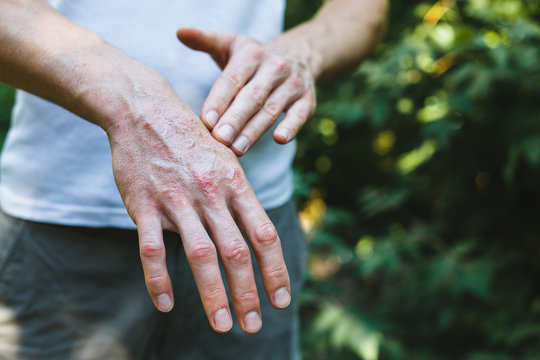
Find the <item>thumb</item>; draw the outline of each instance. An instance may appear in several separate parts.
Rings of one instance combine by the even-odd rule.
[[[208,53],[218,65],[223,69],[227,63],[229,58],[229,49],[231,44],[234,39],[234,35],[218,33],[208,29],[200,29],[189,27],[183,27],[177,30],[177,38],[185,45],[194,50],[201,51]]]

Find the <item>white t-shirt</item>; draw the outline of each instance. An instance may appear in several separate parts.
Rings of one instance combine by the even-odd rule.
[[[55,105],[23,91],[18,91],[10,129],[1,158],[0,198],[2,209],[13,216],[34,221],[78,226],[135,228],[124,207],[113,178],[110,149],[105,132],[101,128],[82,119]],[[204,0],[200,1],[174,0],[131,1],[123,0],[51,0],[51,4],[60,12],[80,25],[99,34],[109,42],[136,59],[154,68],[168,80],[181,98],[198,114],[212,85],[221,72],[207,54],[193,51],[180,44],[175,35],[178,27],[186,25],[209,28],[216,31],[248,35],[262,41],[273,38],[281,32],[284,7],[284,0]],[[280,145],[273,142],[270,129],[247,154],[240,159],[247,176],[263,206],[267,209],[278,207],[290,198],[292,191],[291,164],[296,144]]]

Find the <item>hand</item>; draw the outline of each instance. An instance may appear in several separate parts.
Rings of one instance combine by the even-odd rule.
[[[203,106],[201,118],[215,138],[232,149],[236,155],[241,156],[247,152],[266,130],[270,128],[285,110],[286,115],[273,134],[274,140],[282,145],[293,139],[307,120],[313,114],[316,105],[315,94],[314,75],[309,63],[309,51],[299,51],[302,46],[296,40],[285,37],[277,38],[267,43],[261,43],[248,37],[190,28],[180,28],[177,33],[179,40],[192,49],[207,52],[224,71],[215,83]]]
[[[128,212],[137,225],[140,242],[140,254],[148,290],[157,308],[162,311],[169,311],[173,305],[171,282],[167,271],[162,233],[163,229],[179,232],[209,321],[215,331],[225,332],[231,329],[232,319],[225,289],[218,264],[218,254],[222,262],[230,288],[234,307],[241,328],[248,333],[257,332],[261,326],[260,307],[249,250],[237,223],[253,247],[268,298],[276,308],[284,308],[290,303],[290,283],[278,236],[274,227],[256,197],[236,157],[229,149],[213,139],[190,108],[178,99],[172,88],[164,81],[153,87],[146,86],[138,89],[128,114],[119,116],[120,120],[106,128],[111,145],[115,178]]]

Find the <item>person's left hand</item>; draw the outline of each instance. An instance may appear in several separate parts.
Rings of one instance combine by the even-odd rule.
[[[262,43],[245,36],[217,33],[206,29],[180,28],[177,33],[179,40],[190,48],[208,53],[223,71],[213,86],[202,108],[201,119],[212,132],[213,137],[231,148],[238,157],[245,154],[267,129],[271,128],[282,113],[287,112],[284,118],[274,131],[273,138],[277,143],[284,144],[292,140],[315,110],[316,103],[315,88],[315,78],[310,63],[310,50],[308,45],[286,37],[279,37],[267,43]]]

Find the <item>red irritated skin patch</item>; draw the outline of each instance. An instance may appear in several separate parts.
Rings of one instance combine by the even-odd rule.
[[[290,283],[278,236],[266,213],[256,198],[235,155],[226,146],[214,140],[195,115],[181,106],[170,112],[163,112],[164,106],[154,110],[151,105],[138,111],[149,111],[153,117],[137,116],[145,122],[133,121],[129,131],[116,132],[112,137],[113,167],[119,189],[129,213],[138,225],[142,263],[148,289],[158,309],[169,312],[173,305],[173,294],[165,262],[165,250],[161,233],[163,229],[176,231],[180,234],[209,322],[217,332],[226,332],[232,327],[232,315],[219,268],[218,257],[222,261],[231,292],[235,312],[242,329],[249,333],[257,332],[262,325],[259,298],[256,287],[249,248],[241,233],[242,228],[255,253],[269,300],[280,309],[288,302],[284,297],[282,288],[290,293]],[[165,99],[157,98],[154,103],[162,104]]]

